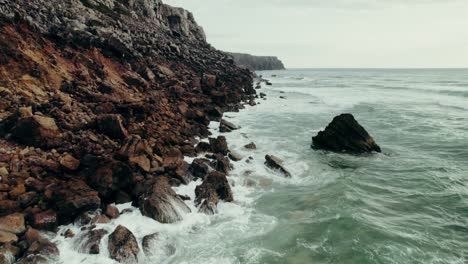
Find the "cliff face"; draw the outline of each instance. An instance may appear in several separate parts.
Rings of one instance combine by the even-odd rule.
[[[205,137],[209,135],[207,126],[210,120],[220,120],[223,111],[235,111],[241,107],[240,101],[250,100],[255,92],[250,71],[236,67],[231,58],[206,43],[203,29],[196,24],[190,12],[163,4],[160,0],[0,0],[0,216],[21,211],[26,217],[27,224],[44,229],[41,220],[48,219],[48,228],[70,221],[85,210],[100,208],[110,202],[136,201],[149,181],[162,175],[169,177],[172,185],[190,182],[189,165],[183,159],[183,155],[194,156],[200,151],[194,147],[197,136]]]
[[[284,65],[281,60],[276,57],[270,56],[255,56],[247,54],[237,53],[227,53],[232,56],[235,62],[238,66],[243,67],[249,69],[253,71],[260,70],[283,70],[285,69]]]

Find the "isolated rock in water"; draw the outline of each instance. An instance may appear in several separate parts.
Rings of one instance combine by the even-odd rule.
[[[223,200],[227,202],[231,202],[234,200],[231,188],[225,174],[218,171],[212,171],[204,181],[201,185],[197,186],[195,190],[196,198],[195,202],[197,206],[201,204],[199,211],[203,213],[210,214],[216,213],[217,209],[216,209],[219,199]]]
[[[170,256],[175,255],[176,249],[172,240],[171,242],[169,236],[159,233],[155,233],[150,235],[145,236],[142,240],[142,244],[143,250],[146,256],[159,256],[163,255],[166,256]]]
[[[374,151],[381,152],[381,149],[374,140],[368,133],[354,118],[352,114],[342,114],[342,115],[335,117],[331,123],[327,126],[325,130],[318,133],[318,135],[312,138],[313,143],[312,147],[315,148],[328,150],[338,152],[361,153],[365,153]]]
[[[230,132],[234,130],[238,129],[238,127],[232,123],[224,119],[222,119],[220,123],[219,131],[222,133],[225,133]]]
[[[285,169],[283,165],[283,161],[277,157],[276,157],[272,155],[266,155],[265,158],[266,159],[265,164],[272,169],[277,170],[278,170],[282,173],[287,177],[291,177],[291,175],[288,170]]]
[[[109,237],[108,246],[109,253],[111,258],[119,262],[130,263],[137,263],[137,256],[140,250],[136,239],[132,232],[123,226],[119,225]]]
[[[158,177],[143,195],[140,199],[139,206],[141,213],[146,216],[150,217],[161,223],[173,223],[182,220],[181,212],[190,212],[190,209],[174,191],[170,186],[168,178],[164,177]]]
[[[19,119],[15,126],[12,130],[12,134],[14,139],[23,144],[28,145],[39,147],[49,147],[57,145],[59,135],[60,135],[59,129],[56,124],[54,119],[52,118],[36,115],[32,116]]]
[[[231,150],[229,154],[228,155],[228,156],[231,160],[236,162],[242,160],[242,156],[238,153],[234,151]]]
[[[225,155],[227,155],[229,151],[226,139],[224,136],[219,136],[216,138],[209,138],[210,146],[211,144],[211,149],[215,154],[219,153]]]
[[[253,150],[257,149],[257,147],[255,143],[252,142],[244,146],[246,149],[250,149]]]

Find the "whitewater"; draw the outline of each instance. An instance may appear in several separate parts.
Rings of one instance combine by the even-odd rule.
[[[309,69],[304,70],[269,71],[256,73],[273,82],[272,86],[263,85],[257,92],[266,94],[266,100],[258,99],[259,104],[236,113],[225,113],[224,118],[242,128],[229,133],[224,133],[231,149],[244,158],[238,162],[232,162],[234,166],[228,177],[234,196],[234,203],[219,202],[217,214],[212,216],[199,213],[194,205],[194,189],[201,181],[174,188],[177,193],[192,198],[187,203],[193,213],[184,213],[182,221],[172,224],[162,224],[141,215],[138,209],[129,204],[117,205],[120,210],[131,209],[108,224],[98,224],[97,227],[112,232],[119,224],[127,227],[136,237],[142,249],[141,240],[144,236],[158,232],[162,238],[152,246],[151,254],[139,253],[139,263],[227,263],[468,263],[468,71],[456,69],[399,70],[395,69],[370,70],[366,69]],[[337,115],[351,112],[382,148],[383,152],[364,155],[338,154],[311,149],[311,138],[321,130]],[[107,235],[102,239],[100,255],[80,254],[80,227],[72,224],[60,228],[58,235],[51,237],[61,252],[57,263],[116,263],[108,257]],[[292,174],[292,179],[264,166],[265,154],[272,154],[284,160],[285,166]],[[219,122],[211,122],[210,127],[214,138],[219,134]],[[77,235],[72,239],[60,235],[70,228]],[[258,148],[252,151],[243,147],[253,141]],[[176,249],[174,253],[166,249],[169,244]]]

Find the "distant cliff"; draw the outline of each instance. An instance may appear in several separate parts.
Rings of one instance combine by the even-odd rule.
[[[255,56],[247,54],[237,53],[227,53],[232,56],[236,64],[239,66],[247,68],[251,70],[283,70],[285,69],[284,65],[281,60],[276,57],[272,56]]]

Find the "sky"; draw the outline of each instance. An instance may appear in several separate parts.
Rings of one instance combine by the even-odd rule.
[[[468,67],[468,0],[166,0],[162,0],[166,3],[187,9],[193,13],[197,21],[204,29],[209,43],[219,49],[226,51],[249,53],[255,55],[267,55],[278,56],[288,68],[447,68]]]

